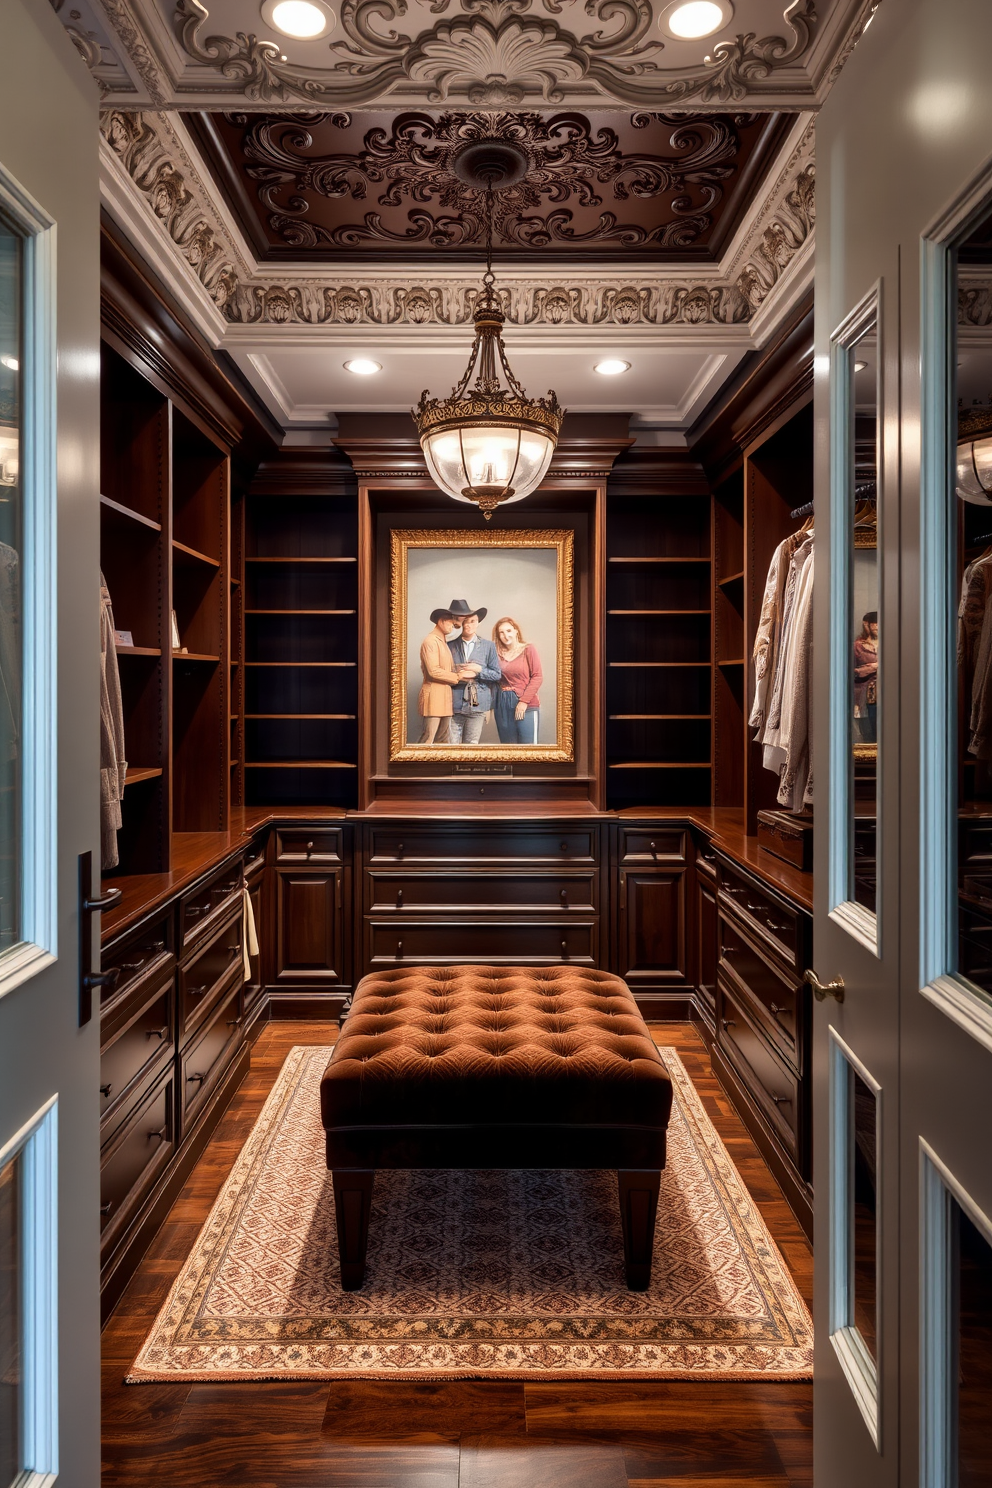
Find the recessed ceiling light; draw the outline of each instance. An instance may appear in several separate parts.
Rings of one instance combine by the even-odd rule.
[[[729,0],[678,0],[665,9],[659,19],[660,28],[677,40],[689,40],[700,39],[711,35],[727,26],[733,17],[733,7]]]
[[[862,360],[856,360],[854,363],[854,369],[855,373],[863,372],[867,369],[868,363]]]
[[[343,367],[351,373],[362,376],[375,374],[382,370],[381,364],[373,360],[365,358],[355,358],[345,362]]]
[[[316,39],[327,33],[335,23],[334,12],[321,0],[264,0],[261,9],[263,20],[281,33],[296,39],[305,40]]]
[[[19,370],[19,359],[11,355],[5,354],[0,357],[0,362],[6,367],[14,371]]]
[[[624,360],[612,358],[614,359],[606,359],[596,364],[594,369],[598,374],[610,376],[620,374],[630,369],[631,364]]]

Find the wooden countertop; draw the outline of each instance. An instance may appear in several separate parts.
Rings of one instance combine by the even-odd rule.
[[[588,805],[580,809],[573,803],[487,803],[487,810],[466,802],[441,801],[363,812],[324,807],[240,808],[232,810],[230,829],[226,832],[179,833],[172,837],[173,867],[168,873],[104,877],[102,889],[120,888],[122,901],[102,916],[101,940],[109,941],[223,863],[226,858],[241,850],[259,829],[275,823],[301,820],[344,824],[383,819],[466,820],[471,818],[557,821],[568,818],[623,821],[661,820],[684,823],[705,833],[714,847],[811,913],[813,906],[813,874],[805,873],[759,847],[756,838],[745,836],[743,810],[734,808],[680,807],[633,808],[600,812]]]

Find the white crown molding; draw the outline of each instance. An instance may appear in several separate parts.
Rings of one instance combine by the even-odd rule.
[[[77,0],[71,16],[62,0],[59,13],[111,106],[202,110],[247,107],[266,111],[390,107],[627,107],[707,112],[720,107],[798,111],[818,108],[876,9],[879,0],[785,0],[774,9],[764,0],[738,0],[734,34],[709,44],[702,58],[689,64],[687,47],[664,42],[656,21],[667,0],[339,0],[337,25],[319,51],[284,40],[279,44],[251,33],[260,23],[255,4],[245,13],[245,29],[226,35],[221,17],[232,13],[216,0]]]
[[[431,265],[425,274],[417,260],[369,271],[359,265],[259,264],[227,208],[178,114],[107,111],[102,117],[101,192],[109,212],[211,345],[236,355],[283,426],[314,418],[314,409],[294,407],[266,352],[340,345],[385,338],[395,347],[462,348],[479,289],[478,273],[461,265]],[[799,117],[770,173],[770,187],[754,204],[719,264],[597,267],[543,259],[538,270],[520,265],[500,270],[499,283],[511,343],[533,350],[595,350],[620,330],[631,346],[708,352],[707,366],[671,416],[681,420],[715,392],[714,378],[723,358],[766,343],[809,287],[812,275],[815,207],[812,115]],[[665,423],[670,411],[651,408],[644,414]]]

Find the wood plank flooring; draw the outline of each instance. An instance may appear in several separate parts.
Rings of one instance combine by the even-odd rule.
[[[808,1383],[533,1383],[466,1381],[447,1383],[308,1382],[122,1386],[123,1379],[293,1044],[333,1043],[337,1025],[281,1021],[266,1026],[253,1049],[251,1069],[103,1333],[103,1488],[229,1488],[571,1488],[773,1488],[812,1488],[812,1386]],[[653,1024],[656,1040],[676,1047],[806,1298],[811,1301],[813,1256],[776,1183],[711,1073],[705,1046],[690,1023]]]

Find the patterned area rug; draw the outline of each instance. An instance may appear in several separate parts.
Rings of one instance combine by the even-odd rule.
[[[162,1380],[357,1378],[619,1378],[797,1379],[812,1375],[812,1327],[804,1302],[674,1049],[660,1049],[676,1089],[657,1224],[651,1288],[642,1294],[625,1289],[615,1173],[597,1171],[381,1171],[376,1176],[366,1279],[362,1291],[345,1293],[339,1285],[332,1187],[325,1165],[318,1087],[329,1049],[296,1047],[287,1062],[128,1377],[128,1383]]]

